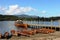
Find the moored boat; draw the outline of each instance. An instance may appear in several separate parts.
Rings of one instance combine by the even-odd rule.
[[[17,27],[27,28],[27,24],[15,24],[16,28]]]
[[[28,24],[24,24],[21,20],[19,21],[18,19],[15,23],[15,26],[18,27],[27,28],[28,26]]]

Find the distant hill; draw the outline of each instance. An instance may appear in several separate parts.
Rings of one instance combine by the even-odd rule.
[[[20,15],[16,15],[14,16],[20,17],[31,18],[37,18],[39,16],[32,16],[30,15],[22,14]]]

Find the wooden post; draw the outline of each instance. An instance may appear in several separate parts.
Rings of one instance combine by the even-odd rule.
[[[45,16],[43,20],[43,25],[45,25]],[[42,28],[44,28],[43,26]]]
[[[32,19],[31,22],[30,24],[32,24]]]
[[[49,30],[49,27],[48,28]]]
[[[51,21],[51,30],[53,25],[52,23],[52,19]]]
[[[55,26],[55,30],[56,32],[56,28]]]
[[[58,20],[59,24],[59,27],[58,25],[59,28],[59,32],[60,30],[60,20]]]

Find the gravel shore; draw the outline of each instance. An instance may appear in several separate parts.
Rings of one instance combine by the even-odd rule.
[[[41,33],[33,35],[31,35],[31,37],[22,36],[16,37],[18,36],[14,36],[9,39],[0,39],[1,40],[60,40],[60,31],[56,31],[55,33],[45,34],[41,34]]]

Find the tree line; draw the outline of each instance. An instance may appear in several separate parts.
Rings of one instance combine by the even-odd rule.
[[[39,17],[39,16],[35,18],[36,17],[28,17],[30,18],[24,17],[20,17],[13,15],[0,15],[0,21],[11,21],[20,20],[24,20],[35,21],[33,20],[38,21],[49,21],[54,20],[52,21],[59,20],[60,18],[60,17],[51,17],[47,18],[43,17]]]

